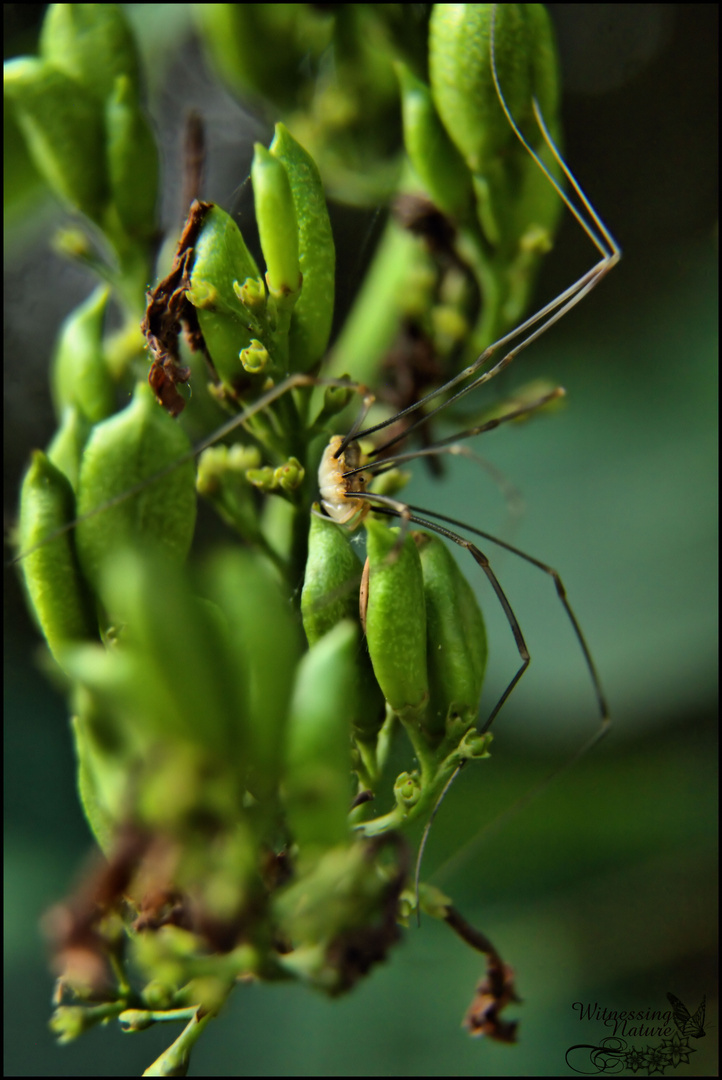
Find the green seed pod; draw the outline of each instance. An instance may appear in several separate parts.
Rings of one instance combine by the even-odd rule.
[[[290,184],[298,230],[300,270],[303,276],[303,288],[292,312],[290,334],[290,357],[292,369],[298,371],[308,371],[321,360],[327,348],[333,317],[335,277],[335,249],[323,186],[316,164],[306,150],[293,138],[284,125],[278,123],[270,150],[271,155],[283,164]]]
[[[361,564],[345,530],[329,519],[314,513],[311,517],[307,560],[301,602],[303,625],[309,644],[313,646],[342,620],[351,620],[358,625],[359,613],[359,588],[361,580]],[[385,703],[373,671],[367,649],[362,645],[357,652],[356,664],[357,682],[352,698],[352,722],[354,734],[362,742],[373,743],[384,720]]]
[[[473,192],[469,170],[463,158],[449,137],[437,114],[429,88],[402,63],[398,61],[395,66],[401,89],[405,148],[414,169],[436,206],[457,221],[467,217],[473,205]]]
[[[540,141],[533,117],[532,99],[536,98],[548,123],[556,116],[558,105],[557,61],[549,17],[541,4],[441,4],[434,7],[430,23],[429,64],[433,98],[444,125],[472,171],[483,175],[488,164],[516,144],[516,138],[501,107],[492,76],[490,44],[493,17],[496,67],[500,84],[510,112],[521,129],[535,145]],[[519,156],[527,152],[519,145]]]
[[[415,532],[413,536],[418,546],[422,569],[427,621],[427,645],[430,703],[424,722],[426,729],[436,737],[446,733],[447,721],[459,715],[467,726],[473,723],[477,715],[487,660],[487,642],[483,618],[473,591],[461,572],[455,560],[443,541],[426,533]]]
[[[109,289],[103,286],[98,288],[66,318],[61,327],[51,370],[51,384],[56,415],[60,420],[68,407],[75,407],[81,416],[94,425],[112,414],[115,402],[115,388],[107,366],[103,349],[103,329]]]
[[[550,152],[542,146],[542,137],[533,112],[533,98],[537,99],[550,132],[555,136],[558,125],[558,68],[550,21],[542,5],[436,4],[430,23],[429,65],[433,99],[445,127],[474,175],[478,222],[490,243],[505,250],[504,261],[510,261],[535,238],[523,262],[506,273],[528,279],[540,252],[548,250],[562,206],[550,183],[518,140],[501,105],[492,74],[490,43],[493,18],[496,66],[500,87],[511,115],[530,144],[540,149],[547,166],[559,172]],[[516,316],[510,312],[507,324],[514,325]]]
[[[109,196],[108,179],[105,164],[102,107],[75,80],[51,64],[34,58],[23,57],[4,64],[4,85],[6,97],[14,108],[14,114],[37,170],[58,197],[96,222],[101,222]]]
[[[128,75],[121,75],[117,79],[112,93],[105,106],[106,148],[111,197],[123,228],[130,237],[143,241],[151,239],[156,231],[156,206],[158,194],[158,152],[155,136],[140,105],[135,87]]]
[[[46,539],[59,529],[73,521],[75,514],[75,502],[72,489],[67,479],[41,451],[35,451],[21,488],[18,541],[20,553],[37,548],[21,560],[20,564],[31,608],[54,657],[69,643],[97,638],[97,621],[92,614],[92,605],[80,573],[70,530],[51,540]]]
[[[301,634],[289,604],[280,589],[266,562],[262,557],[235,550],[217,554],[206,572],[205,583],[207,594],[221,608],[227,621],[229,646],[238,678],[248,685],[249,700],[247,722],[249,766],[248,787],[258,799],[268,798],[275,790],[280,773],[289,706],[297,662],[301,652]]]
[[[267,268],[266,280],[271,294],[287,296],[298,291],[302,282],[300,270],[298,228],[289,179],[284,166],[261,143],[256,143],[251,170],[257,221],[262,249]]]
[[[311,849],[330,848],[349,839],[348,815],[350,804],[350,740],[354,690],[356,683],[357,628],[350,620],[342,620],[310,649],[298,667],[287,734],[284,785],[289,826],[305,857]]]
[[[301,598],[303,625],[309,645],[313,645],[342,620],[358,618],[358,592],[361,579],[361,564],[348,536],[348,532],[327,518],[311,514],[308,547],[308,555]]]
[[[40,42],[41,55],[79,82],[86,93],[103,102],[110,96],[119,75],[127,76],[137,92],[139,85],[139,56],[132,31],[121,4],[53,4],[48,6],[41,31]]]
[[[232,387],[241,378],[246,379],[239,357],[242,350],[248,347],[252,338],[260,335],[249,329],[249,312],[241,304],[234,289],[234,283],[260,277],[259,271],[236,224],[230,216],[218,206],[212,205],[206,214],[194,248],[195,252],[187,297],[197,310],[198,319],[208,351],[223,382]]]
[[[181,563],[188,553],[194,532],[196,509],[194,464],[191,459],[146,486],[146,481],[190,451],[188,438],[180,426],[158,407],[146,382],[137,385],[132,402],[126,409],[95,427],[85,449],[79,477],[78,514],[82,519],[76,527],[76,542],[80,564],[87,579],[96,589],[99,585],[101,569],[119,549],[131,546],[146,549],[158,548],[175,563]],[[136,494],[123,498],[116,505],[104,507],[111,500],[122,495],[140,485]]]
[[[392,530],[372,519],[366,522],[368,556],[370,565],[368,606],[366,617],[367,640],[375,675],[389,705],[397,712],[418,715],[423,711],[428,699],[426,644],[426,617],[421,564],[413,537],[407,537],[398,555],[395,550],[398,540],[398,530]]]

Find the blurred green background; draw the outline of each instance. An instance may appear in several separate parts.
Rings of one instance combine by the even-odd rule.
[[[716,941],[717,393],[717,5],[549,5],[559,34],[565,86],[566,156],[625,252],[622,263],[589,298],[514,364],[500,394],[538,375],[558,380],[569,392],[568,408],[558,415],[492,433],[476,445],[521,490],[526,510],[513,542],[559,570],[587,636],[611,702],[614,726],[607,740],[513,816],[487,826],[574,751],[595,728],[595,708],[588,677],[549,578],[525,564],[487,548],[533,651],[532,667],[496,724],[492,759],[464,772],[438,815],[423,874],[450,894],[462,912],[488,934],[517,973],[521,1043],[513,1048],[470,1040],[459,1028],[483,962],[432,919],[406,932],[403,944],[352,994],[333,1003],[295,987],[242,987],[194,1053],[191,1075],[573,1075],[563,1057],[573,1043],[597,1044],[611,1031],[576,1017],[574,1002],[615,1009],[664,1009],[671,990],[693,1011],[706,993],[708,1031],[678,1075],[717,1075]],[[6,1075],[123,1075],[140,1073],[170,1040],[167,1029],[123,1037],[115,1028],[95,1030],[70,1047],[56,1048],[46,1028],[52,984],[37,923],[43,911],[72,886],[90,843],[76,800],[65,707],[38,670],[38,646],[12,570],[5,571]],[[48,237],[60,213],[28,185],[24,212],[6,233],[6,522],[13,522],[18,482],[31,447],[46,445],[53,427],[45,376],[59,319],[88,293],[88,279],[48,251]],[[252,142],[267,132],[214,85],[193,35],[188,5],[128,5],[153,61],[151,100],[171,179],[177,171],[179,133],[186,105],[198,104],[208,121],[210,150],[207,196],[228,206],[246,173]],[[461,460],[438,483],[417,475],[407,498],[492,531],[504,528],[504,502],[478,467]],[[540,279],[539,302],[552,297],[590,265],[595,253],[569,219]],[[479,580],[492,643],[488,708],[514,670],[515,652],[508,628]],[[22,23],[19,5],[5,5],[6,55],[33,50],[37,25]],[[163,218],[172,227],[178,195],[170,183]],[[482,576],[470,559],[462,563],[473,582]],[[367,233],[361,224],[352,254],[362,250]]]

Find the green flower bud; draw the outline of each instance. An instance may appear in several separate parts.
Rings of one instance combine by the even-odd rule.
[[[269,361],[269,353],[263,344],[255,338],[251,338],[250,345],[240,351],[239,359],[244,370],[251,374],[259,374],[265,369]]]
[[[41,451],[35,451],[21,488],[18,544],[21,552],[35,548],[20,563],[31,609],[54,657],[69,643],[97,638],[97,622],[93,615],[92,606],[80,573],[74,547],[72,530],[47,541],[48,537],[75,519],[75,502],[72,489],[67,479]]]
[[[109,197],[108,179],[105,166],[104,137],[101,106],[78,82],[50,63],[33,58],[24,57],[5,63],[4,82],[6,98],[14,107],[16,119],[36,168],[57,196],[96,222],[100,222]]]
[[[472,206],[473,198],[471,179],[467,165],[448,135],[437,114],[429,88],[402,63],[398,61],[395,66],[401,89],[405,148],[414,169],[435,205],[456,220],[466,218]]]
[[[394,794],[399,805],[405,809],[410,809],[417,804],[421,796],[422,791],[418,773],[414,771],[410,774],[407,772],[403,772],[397,776],[394,785]]]
[[[261,457],[258,448],[235,444],[230,447],[219,445],[208,448],[199,456],[196,486],[199,494],[211,501],[219,515],[250,544],[265,547],[265,540],[261,531],[255,494],[247,473],[260,467]]]
[[[190,444],[182,428],[157,406],[151,390],[145,382],[137,385],[132,402],[126,409],[95,427],[85,449],[79,478],[78,515],[83,518],[76,527],[76,542],[80,564],[87,579],[98,588],[101,569],[119,549],[130,546],[146,549],[159,549],[176,564],[182,562],[188,553],[194,532],[196,509],[194,465],[191,459],[146,486],[145,482],[190,451]],[[138,486],[140,490],[128,497],[119,498]],[[105,507],[106,502],[119,497],[116,505]]]
[[[331,848],[349,839],[348,815],[350,803],[350,744],[351,724],[357,675],[356,666],[358,630],[350,620],[343,620],[314,645],[300,663],[296,677],[286,741],[285,798],[290,829],[304,857],[311,848]]]
[[[241,305],[234,289],[234,282],[260,278],[260,274],[237,225],[229,215],[218,206],[212,205],[205,215],[201,229],[194,245],[194,257],[187,297],[197,310],[198,319],[208,351],[222,381],[232,387],[240,378],[245,379],[239,356],[257,334],[249,330],[249,311]]]
[[[41,31],[40,42],[41,55],[80,83],[86,93],[103,102],[110,96],[119,75],[127,76],[135,90],[139,88],[139,56],[132,31],[121,4],[53,4],[48,7]]]
[[[427,624],[427,645],[430,703],[423,723],[428,732],[438,737],[446,733],[447,721],[459,715],[467,726],[473,723],[477,715],[487,660],[487,642],[483,618],[473,591],[459,569],[456,560],[441,539],[416,531],[413,535],[418,547],[422,566]]]
[[[235,281],[233,283],[233,289],[236,296],[241,302],[246,307],[251,311],[258,313],[265,311],[267,300],[267,295],[265,285],[261,279],[247,278],[242,285]]]
[[[325,431],[328,422],[344,410],[354,396],[355,391],[352,387],[330,386],[324,390],[323,405],[313,425],[316,431]]]
[[[250,483],[264,493],[270,493],[276,489],[277,483],[274,469],[269,466],[262,466],[264,467],[248,469],[246,473],[246,477]]]
[[[111,196],[123,228],[129,236],[144,241],[151,239],[156,231],[156,206],[158,194],[158,152],[155,136],[140,105],[134,85],[126,74],[117,77],[114,89],[105,106],[106,148]]]
[[[420,559],[412,537],[406,538],[400,552],[396,554],[399,533],[370,518],[366,521],[367,549],[370,566],[368,607],[366,617],[367,640],[375,675],[389,705],[398,713],[419,716],[423,711],[428,699],[426,644],[426,618],[423,581]]]
[[[251,170],[257,221],[262,249],[267,268],[266,280],[270,291],[278,296],[287,296],[298,291],[301,286],[298,229],[292,194],[286,169],[262,144],[256,143]]]
[[[305,471],[296,457],[290,457],[288,460],[274,470],[274,481],[277,487],[286,493],[290,493],[297,490],[302,484],[305,477]]]
[[[66,318],[61,327],[51,370],[51,381],[56,417],[61,418],[69,406],[73,406],[92,425],[111,415],[115,402],[115,388],[106,363],[103,348],[103,329],[109,291],[104,285],[98,288]]]
[[[302,291],[293,309],[290,332],[290,357],[293,370],[306,372],[319,362],[325,353],[330,335],[333,315],[335,278],[335,249],[323,186],[316,164],[308,153],[290,134],[283,124],[278,123],[270,150],[271,155],[282,163],[289,181],[293,200],[298,231],[299,257],[303,283]]]

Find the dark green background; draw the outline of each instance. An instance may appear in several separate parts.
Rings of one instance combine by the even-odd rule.
[[[693,1010],[707,993],[709,1031],[679,1075],[716,1075],[716,814],[717,506],[716,5],[553,5],[566,77],[566,157],[624,248],[624,260],[596,292],[514,365],[503,391],[539,375],[564,384],[570,400],[564,413],[493,433],[476,446],[521,489],[527,510],[514,541],[561,572],[609,693],[615,724],[607,740],[521,811],[481,837],[480,831],[568,755],[596,727],[590,683],[549,579],[507,555],[493,560],[533,650],[532,667],[495,727],[493,758],[464,773],[437,817],[424,873],[453,896],[461,910],[488,933],[517,972],[521,1041],[514,1049],[471,1040],[458,1027],[481,971],[480,959],[429,918],[351,995],[334,1003],[294,987],[241,987],[195,1051],[191,1074],[568,1075],[563,1053],[574,1043],[596,1043],[613,1031],[575,1018],[574,1001],[614,1009],[664,1009],[670,989]],[[64,705],[37,671],[35,635],[20,603],[14,571],[6,572],[6,1012],[6,1075],[119,1075],[140,1073],[171,1038],[168,1029],[124,1037],[114,1028],[93,1031],[71,1047],[57,1048],[46,1029],[51,988],[37,919],[71,887],[90,844],[75,798]],[[31,447],[46,444],[52,427],[44,374],[59,319],[88,292],[88,281],[47,252],[47,235],[58,218],[52,206],[28,196],[24,225],[11,230],[6,255],[6,519],[12,521],[17,483]],[[212,89],[190,35],[188,5],[145,5],[133,14],[154,57],[153,111],[164,134],[169,175],[184,105],[198,101],[208,118],[211,154],[208,196],[228,205],[247,167],[248,146],[265,131]],[[504,503],[477,466],[459,461],[439,485],[418,476],[408,498],[493,531],[503,527]],[[590,264],[594,253],[569,219],[540,282],[539,301],[552,297]],[[510,632],[479,581],[492,644],[488,706],[515,668]],[[13,52],[34,49],[30,34]],[[482,577],[468,558],[470,579]],[[165,220],[174,220],[171,192]]]

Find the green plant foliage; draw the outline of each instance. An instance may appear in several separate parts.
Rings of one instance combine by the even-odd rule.
[[[363,449],[353,439],[323,466],[347,484],[339,454],[357,463],[358,486],[322,500],[329,514],[355,492],[356,511],[332,521],[318,509],[318,462],[352,398],[368,395],[353,366],[345,377],[349,331],[342,331],[333,361],[326,360],[334,311],[335,250],[322,175],[338,188],[364,189],[359,166],[366,161],[370,189],[431,198],[446,215],[443,259],[390,225],[349,324],[413,325],[441,368],[430,379],[440,385],[459,372],[465,336],[473,353],[509,329],[525,306],[541,255],[551,244],[558,211],[556,194],[509,126],[491,72],[491,5],[437,5],[428,28],[416,5],[342,5],[332,13],[301,5],[208,5],[198,11],[207,46],[227,82],[265,98],[281,116],[270,149],[256,143],[251,173],[263,270],[235,220],[215,203],[194,201],[169,271],[143,298],[157,252],[158,153],[144,108],[136,47],[120,5],[50,5],[41,34],[40,57],[15,59],[6,68],[6,95],[37,171],[89,231],[65,232],[62,247],[105,282],[62,325],[50,375],[59,427],[47,455],[36,451],[23,486],[18,547],[30,608],[67,681],[82,807],[107,861],[83,886],[53,944],[68,1004],[59,1004],[51,1026],[62,1042],[116,1015],[128,1031],[180,1018],[186,1029],[148,1074],[179,1075],[187,1066],[191,1047],[240,979],[299,980],[331,996],[348,991],[387,955],[399,937],[398,922],[416,903],[404,830],[428,823],[446,786],[466,762],[489,757],[490,738],[475,729],[486,664],[486,627],[471,589],[441,540],[412,530],[394,495],[403,481],[389,472],[371,493],[402,520],[398,530],[368,505]],[[546,15],[534,5],[503,5],[495,37],[499,80],[524,130],[535,94],[553,131],[557,125],[556,62]],[[193,548],[198,494],[216,510],[236,541],[200,554]],[[507,976],[482,1027],[506,1042],[512,1029],[495,1015],[515,998]],[[363,361],[377,386],[386,329]],[[368,577],[348,533],[364,525]],[[108,333],[103,320],[110,299],[123,314],[121,328]],[[427,912],[452,924],[450,903],[433,903],[425,892]],[[408,767],[391,776],[392,744]],[[402,139],[413,169],[400,173]],[[498,972],[498,954],[477,944]]]

